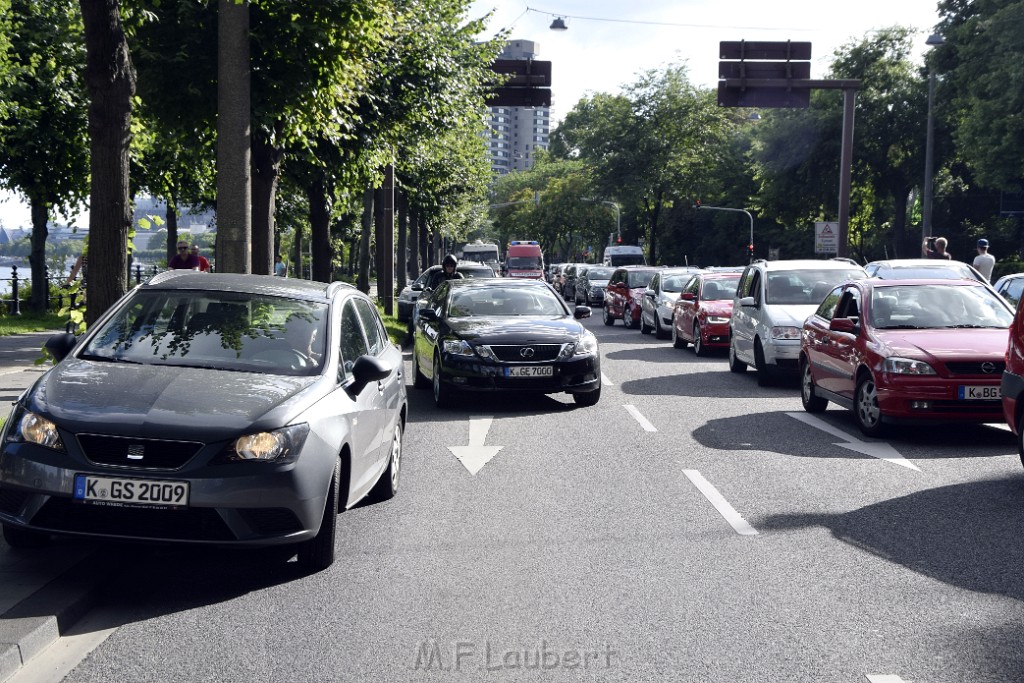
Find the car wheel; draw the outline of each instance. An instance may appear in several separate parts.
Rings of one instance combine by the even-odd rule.
[[[413,353],[413,362],[414,378],[413,387],[416,389],[425,389],[430,386],[430,382],[421,371],[417,358],[418,358],[414,348]]]
[[[884,431],[884,426],[878,400],[877,390],[874,380],[870,375],[865,373],[857,382],[854,399],[854,414],[859,427],[864,434],[871,437],[881,436]]]
[[[333,564],[335,557],[335,544],[339,503],[339,494],[341,465],[340,456],[335,461],[335,465],[319,530],[315,537],[300,544],[298,551],[298,563],[303,570],[310,573],[318,572],[326,569]]]
[[[632,312],[632,308],[628,304],[624,306],[623,313],[623,322],[624,326],[628,329],[634,329],[633,317]]]
[[[699,323],[695,320],[693,330],[693,346],[695,354],[702,357],[709,355],[709,350],[706,345],[703,344]]]
[[[686,348],[688,344],[685,339],[679,336],[675,319],[673,319],[673,324],[671,330],[672,346],[677,349],[682,349]]]
[[[768,386],[772,385],[774,379],[771,375],[764,358],[764,354],[762,346],[759,339],[755,339],[754,352],[755,368],[757,372],[757,382],[759,386]]]
[[[747,368],[747,364],[739,359],[736,354],[734,345],[730,343],[728,355],[729,370],[734,373],[741,373],[745,372]]]
[[[614,326],[614,320],[611,316],[608,305],[604,305],[602,308],[603,314],[602,316],[604,324],[607,326]]]
[[[48,544],[50,539],[49,534],[17,526],[3,524],[3,536],[5,541],[11,548],[20,549],[37,548]]]
[[[574,401],[577,406],[583,407],[587,407],[595,405],[600,401],[601,389],[599,386],[598,389],[590,392],[573,394]]]
[[[385,470],[371,492],[370,497],[373,501],[380,502],[389,500],[397,494],[399,486],[399,480],[401,469],[401,462],[403,438],[403,427],[401,419],[398,418],[393,434],[388,464]]]
[[[808,361],[805,359],[801,361],[801,398],[803,406],[806,412],[813,413],[820,413],[825,411],[829,400],[816,396],[813,379]]]
[[[647,324],[645,319],[643,310],[641,308],[639,327],[641,334],[648,335],[653,331],[653,328]]]
[[[656,309],[654,319],[655,323],[654,328],[655,337],[658,339],[665,339],[669,337],[669,334],[662,325],[660,317]]]
[[[433,392],[435,403],[439,408],[450,408],[453,404],[453,390],[442,382],[441,377],[441,364],[439,356],[435,355],[433,379]]]

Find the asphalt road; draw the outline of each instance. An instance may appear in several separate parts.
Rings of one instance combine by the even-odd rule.
[[[802,413],[796,381],[758,388],[753,373],[730,374],[724,355],[704,359],[633,330],[602,326],[597,308],[588,325],[600,336],[606,382],[599,405],[577,409],[568,396],[523,400],[477,398],[447,412],[434,409],[429,392],[412,390],[401,491],[392,502],[347,510],[339,520],[339,559],[330,570],[303,578],[276,553],[112,547],[123,572],[96,612],[93,630],[107,636],[64,680],[77,683],[122,681],[730,681],[1004,682],[1024,680],[1024,580],[1024,476],[1011,433],[996,426],[909,428],[882,442],[861,438],[850,415],[833,406],[820,418]],[[481,438],[485,446],[502,447],[474,474],[448,450]]]

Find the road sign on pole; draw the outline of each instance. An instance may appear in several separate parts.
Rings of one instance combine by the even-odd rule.
[[[719,62],[718,105],[730,107],[777,108],[805,108],[809,106],[810,88],[809,83],[811,46],[810,42],[728,41],[720,41],[720,58],[727,61]]]
[[[839,224],[836,222],[815,222],[815,253],[830,253],[837,254],[839,245]]]
[[[495,85],[485,97],[488,106],[530,107],[551,107],[552,62],[527,59],[497,59],[492,65],[491,70],[497,74],[508,77],[501,84]]]

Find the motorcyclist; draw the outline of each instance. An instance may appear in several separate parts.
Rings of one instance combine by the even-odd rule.
[[[420,298],[425,300],[425,297],[434,289],[443,282],[447,280],[464,279],[463,274],[457,271],[458,260],[453,254],[449,253],[443,258],[440,271],[431,275],[425,286],[422,294]],[[413,309],[410,324],[410,329],[415,329],[416,324],[418,317],[418,310],[421,302],[418,300]]]
[[[453,254],[449,253],[444,258],[442,261],[442,275],[441,280],[463,279],[463,275],[457,271],[458,260]]]

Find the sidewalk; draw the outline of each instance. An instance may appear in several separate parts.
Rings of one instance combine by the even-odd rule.
[[[33,657],[43,651],[92,607],[106,574],[97,566],[103,564],[94,553],[95,544],[67,539],[55,539],[50,545],[36,549],[12,550],[0,539],[0,683],[8,679]],[[44,343],[54,332],[31,333],[0,337],[0,415],[8,417],[12,405],[24,390],[33,384],[50,365],[34,365]]]

